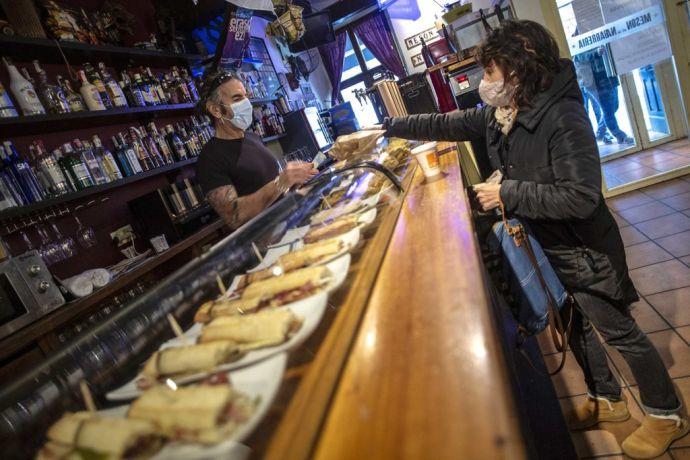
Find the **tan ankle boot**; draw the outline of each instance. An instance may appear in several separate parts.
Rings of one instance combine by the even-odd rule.
[[[671,418],[664,418],[646,415],[641,426],[637,429],[624,440],[621,446],[624,453],[629,456],[636,459],[650,459],[659,456],[667,450],[672,442],[686,435],[690,429],[690,426],[687,420],[681,417]]]
[[[615,422],[628,420],[631,417],[627,407],[627,403],[623,400],[619,401],[611,401],[604,398],[595,398],[588,396],[586,401],[582,404],[576,407],[570,416],[568,422],[569,428],[574,431],[582,430],[602,422]]]

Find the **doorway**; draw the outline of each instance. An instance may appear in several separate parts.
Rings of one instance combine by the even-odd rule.
[[[690,157],[685,162],[660,147],[687,136],[686,116],[683,107],[662,4],[660,0],[556,0],[559,17],[576,69],[586,108],[596,136],[607,192],[622,187],[626,190],[645,185],[669,171],[690,166]],[[661,152],[654,156],[657,147]]]

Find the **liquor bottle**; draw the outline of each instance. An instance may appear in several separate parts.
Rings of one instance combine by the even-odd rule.
[[[72,143],[75,155],[79,156],[87,167],[93,180],[94,185],[101,185],[107,183],[108,180],[93,152],[93,150],[88,142],[83,142],[78,139],[74,139]]]
[[[9,118],[18,117],[18,113],[9,95],[0,81],[0,118]]]
[[[143,172],[143,168],[138,158],[134,149],[131,145],[126,142],[125,137],[122,133],[118,133],[117,141],[114,137],[115,144],[118,149],[118,154],[122,153],[129,164],[131,168],[133,174],[137,174]]]
[[[176,91],[172,80],[170,74],[166,74],[163,79],[162,82],[163,89],[166,94],[167,99],[169,104],[180,104],[181,102],[180,95],[178,91]]]
[[[188,156],[183,143],[178,134],[174,130],[172,125],[169,123],[166,127],[166,140],[177,161],[187,160]]]
[[[29,203],[28,199],[24,191],[20,185],[15,172],[11,167],[11,162],[7,153],[6,153],[4,145],[0,145],[0,163],[1,161],[0,175],[3,181],[12,193],[12,197],[19,206],[22,206]]]
[[[103,62],[99,62],[98,67],[107,91],[110,98],[114,106],[119,108],[128,106],[126,98],[120,86],[111,75]]]
[[[97,135],[93,135],[92,140],[97,158],[100,158],[106,173],[110,181],[118,180],[123,178],[123,175],[117,162],[110,151],[104,147],[99,136]]]
[[[51,155],[57,164],[62,174],[69,186],[70,191],[75,191],[79,189],[73,180],[69,172],[63,159],[63,155],[62,151],[58,148],[53,150],[52,155]]]
[[[160,79],[156,78],[149,67],[147,67],[145,72],[148,78],[149,82],[150,82],[159,101],[159,104],[164,105],[169,103],[165,93],[162,86]]]
[[[157,144],[152,137],[146,130],[142,125],[137,130],[140,136],[141,141],[148,152],[150,157],[153,161],[154,167],[159,167],[165,165],[166,161],[159,150]]]
[[[140,74],[141,79],[142,83],[148,94],[152,105],[156,106],[161,104],[154,82],[150,79],[144,70],[143,74]]]
[[[20,205],[15,201],[13,194],[8,185],[5,181],[2,173],[0,173],[0,210],[3,210],[18,206]]]
[[[150,135],[154,141],[163,159],[166,164],[171,164],[175,161],[175,157],[165,139],[158,130],[158,129],[154,122],[150,122],[148,125],[148,131]]]
[[[148,171],[154,169],[156,165],[146,149],[136,128],[134,127],[130,127],[129,132],[129,138],[130,144],[136,155],[143,170]]]
[[[25,116],[37,115],[46,113],[34,88],[30,81],[23,77],[17,69],[7,58],[3,57],[3,61],[8,71],[10,78],[10,89]]]
[[[192,100],[192,102],[196,102],[200,99],[198,91],[196,84],[187,71],[187,69],[181,69],[181,74],[182,78],[185,82]]]
[[[85,162],[75,153],[71,143],[65,143],[62,147],[63,156],[59,161],[64,170],[66,170],[77,190],[82,190],[91,187],[95,185],[94,181]]]
[[[151,106],[155,105],[153,97],[150,86],[144,81],[139,73],[134,73],[134,81],[136,86],[142,94],[146,106]]]
[[[46,193],[47,197],[53,196],[51,184],[50,184],[49,180],[42,169],[38,166],[37,159],[37,150],[35,144],[30,144],[28,153],[26,156],[28,162],[31,166],[35,176],[38,182]]]
[[[86,76],[84,71],[80,70],[77,74],[81,82],[80,92],[87,106],[90,111],[100,111],[107,110],[105,106],[98,90],[94,85],[90,83]]]
[[[123,134],[119,133],[118,135],[111,138],[115,149],[115,156],[121,168],[126,175],[132,175],[144,172],[133,148],[126,142]]]
[[[89,62],[84,64],[84,71],[88,78],[91,83],[96,87],[101,98],[102,102],[107,110],[113,109],[113,103],[109,95],[107,88],[98,72]]]
[[[41,171],[45,180],[48,184],[48,188],[51,194],[56,196],[64,194],[71,191],[69,184],[55,158],[48,153],[42,141],[39,140],[34,142],[36,155],[35,162],[37,169]]]
[[[47,75],[43,69],[42,69],[38,60],[33,61],[34,68],[38,76],[38,92],[44,106],[49,113],[57,114],[68,113],[71,111],[64,92],[60,86],[49,84]]]
[[[174,84],[179,95],[181,100],[186,103],[191,103],[192,101],[191,94],[190,96],[189,90],[184,81],[180,76],[176,68],[173,68],[173,78]]]
[[[147,105],[144,97],[141,90],[131,79],[127,73],[122,72],[122,76],[121,87],[123,87],[124,92],[127,99],[131,107],[144,107]]]
[[[9,167],[14,171],[16,179],[24,193],[28,202],[32,203],[40,201],[45,198],[45,193],[38,181],[30,165],[19,154],[11,141],[5,141],[4,144],[7,160],[3,159]]]
[[[251,85],[250,84],[248,77],[244,72],[242,72],[238,75],[240,75],[240,79],[243,84],[244,87],[248,98],[250,99],[254,99],[256,98]]]
[[[73,89],[69,80],[70,79],[64,79],[60,74],[56,78],[58,84],[62,87],[67,101],[72,112],[79,112],[88,110],[86,106],[82,97],[77,93]]]

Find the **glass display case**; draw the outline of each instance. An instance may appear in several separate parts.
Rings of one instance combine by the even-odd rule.
[[[252,401],[252,409],[213,446],[167,440],[162,452],[168,455],[185,448],[185,458],[194,458],[213,448],[217,458],[244,458],[248,446],[255,458],[263,455],[307,369],[331,347],[345,331],[354,334],[353,300],[372,282],[399,213],[401,192],[412,176],[408,141],[384,140],[363,156],[329,166],[303,190],[291,192],[252,220],[120,310],[109,321],[79,335],[44,364],[0,387],[0,438],[6,458],[31,458],[44,442],[47,429],[69,411],[85,410],[81,382],[86,382],[102,416],[125,417],[132,402],[142,394],[141,368],[157,350],[208,342],[211,325],[218,319],[246,321],[253,315],[277,310],[290,312],[291,323],[279,340],[259,344],[237,337],[237,324],[231,335],[237,354],[232,360],[207,369],[160,377],[147,385],[181,388],[192,385],[229,384]],[[318,275],[310,274],[295,287],[268,287],[318,267]],[[284,255],[300,253],[303,257],[291,266]],[[318,257],[306,249],[323,248]],[[335,248],[323,249],[327,242],[335,242]],[[202,309],[209,324],[200,323]],[[257,322],[262,333],[269,327]],[[218,380],[218,372],[230,381]],[[245,310],[256,296],[257,303]],[[339,323],[350,321],[349,329]],[[174,322],[181,326],[176,335]]]

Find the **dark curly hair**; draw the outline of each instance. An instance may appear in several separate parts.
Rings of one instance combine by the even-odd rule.
[[[211,102],[220,103],[220,95],[219,90],[220,86],[226,82],[233,80],[242,81],[235,73],[220,69],[205,73],[200,89],[200,99],[196,105],[196,109],[201,113],[209,114],[207,106],[207,102]]]
[[[503,23],[501,27],[492,31],[488,37],[477,49],[476,58],[479,64],[484,67],[494,64],[498,66],[507,80],[511,74],[518,80],[515,96],[515,101],[518,107],[522,109],[531,107],[531,102],[536,94],[544,91],[550,87],[556,74],[560,72],[559,49],[554,38],[546,28],[535,22],[527,20],[508,20]]]

